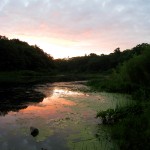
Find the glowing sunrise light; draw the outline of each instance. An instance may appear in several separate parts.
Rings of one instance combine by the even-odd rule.
[[[31,36],[23,35],[11,35],[9,36],[11,39],[15,38],[19,39],[28,43],[31,45],[35,45],[35,44],[40,47],[44,51],[49,54],[56,59],[57,58],[65,58],[77,56],[85,56],[83,55],[88,54],[92,53],[90,51],[86,51],[82,49],[83,50],[79,50],[78,48],[86,44],[82,42],[79,43],[72,41],[61,39],[54,38],[40,37]],[[88,43],[87,45],[89,45]]]
[[[118,46],[122,50],[129,49],[133,47],[138,44],[145,43],[149,43],[150,39],[150,23],[148,18],[150,17],[150,10],[148,6],[150,5],[150,1],[146,1],[136,0],[132,1],[130,0],[126,1],[100,0],[91,0],[87,1],[83,0],[77,0],[71,1],[65,0],[61,1],[55,0],[1,0],[0,3],[0,35],[6,36],[9,38],[16,38],[27,42],[31,45],[36,45],[55,58],[65,58],[79,56],[83,56],[86,54],[95,53],[99,55],[102,54],[108,54],[114,51]]]

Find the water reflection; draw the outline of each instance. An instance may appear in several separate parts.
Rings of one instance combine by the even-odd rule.
[[[15,149],[13,150],[20,149],[24,150],[27,149],[33,149],[37,150],[42,148],[48,150],[51,146],[51,149],[58,150],[56,149],[67,150],[68,148],[66,138],[64,138],[63,130],[58,130],[62,128],[64,129],[67,124],[68,128],[70,123],[71,123],[72,107],[76,106],[76,102],[66,99],[67,96],[71,96],[84,95],[80,93],[70,90],[69,87],[63,87],[64,83],[59,83],[57,86],[54,84],[37,85],[34,89],[32,88],[22,87],[1,89],[0,95],[1,103],[1,113],[6,116],[0,117],[0,150]],[[38,128],[39,132],[36,137],[31,137],[30,128],[32,126]],[[63,88],[60,86],[62,84]]]
[[[0,150],[15,150],[19,149],[24,150],[39,150],[43,149],[52,150],[80,150],[103,149],[107,148],[104,145],[108,145],[106,137],[103,140],[103,144],[100,143],[98,139],[95,135],[103,132],[106,133],[102,128],[99,133],[96,128],[99,121],[95,119],[96,114],[99,109],[105,110],[116,105],[116,101],[121,98],[104,93],[84,93],[79,90],[87,88],[87,87],[77,82],[63,82],[59,83],[38,85],[33,88],[27,87],[21,87],[5,89],[0,89],[1,108],[1,112],[6,116],[0,116]],[[35,127],[39,132],[36,137],[32,137],[30,129],[31,127]],[[15,110],[11,108],[14,106]],[[9,103],[11,107],[8,107]]]
[[[12,111],[17,112],[22,109],[24,109],[28,107],[29,103],[34,102],[41,102],[45,96],[44,94],[37,91],[33,90],[33,88],[25,86],[21,87],[6,87],[0,88],[0,115],[4,116],[9,113],[8,112]]]

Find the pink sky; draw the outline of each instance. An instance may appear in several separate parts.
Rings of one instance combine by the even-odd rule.
[[[46,52],[51,55],[55,58],[59,58],[70,57],[88,54],[93,53],[100,54],[104,53],[105,54],[111,53],[115,48],[119,47],[123,50],[133,47],[144,42],[149,43],[150,39],[150,10],[149,8],[150,4],[150,0],[127,0],[125,1],[119,0],[53,0],[0,0],[0,35],[4,35],[10,38],[17,38],[21,40],[25,41],[32,45],[36,44]]]

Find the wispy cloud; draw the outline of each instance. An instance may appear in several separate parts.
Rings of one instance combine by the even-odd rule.
[[[127,0],[125,1],[119,0],[57,0],[2,0],[0,2],[0,34],[11,35],[25,35],[29,37],[34,36],[41,38],[46,38],[61,39],[66,40],[73,42],[72,46],[66,47],[72,49],[72,50],[85,48],[87,50],[93,50],[93,52],[102,53],[109,53],[115,48],[119,46],[123,49],[129,48],[143,42],[150,42],[150,0]]]

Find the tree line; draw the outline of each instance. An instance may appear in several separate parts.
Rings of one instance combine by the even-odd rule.
[[[115,68],[113,68],[113,71],[109,74],[109,78],[102,80],[100,79],[91,81],[89,84],[95,88],[101,91],[101,90],[111,92],[115,92],[128,93],[133,95],[134,99],[142,99],[149,100],[150,96],[150,44],[145,43],[143,44],[138,45],[129,51],[130,57],[124,61],[120,61],[119,65]],[[121,55],[124,55],[124,52],[127,52],[125,51],[123,51]]]
[[[9,40],[8,38],[4,36],[0,36],[0,71],[9,71],[28,70],[32,70],[36,71],[38,70],[40,71],[46,69],[50,70],[54,69],[54,62],[52,57],[44,52],[44,51],[37,46],[35,45],[31,46],[27,43],[16,39]]]
[[[4,36],[0,36],[0,71],[13,71],[24,70],[43,71],[47,71],[61,73],[93,73],[101,73],[109,71],[111,71],[115,68],[117,68],[125,62],[136,56],[141,55],[145,49],[150,47],[150,45],[146,43],[141,44],[131,49],[123,50],[125,51],[120,51],[120,48],[116,48],[113,53],[111,53],[108,55],[103,54],[99,55],[92,53],[88,55],[69,58],[67,59],[56,59],[54,60],[52,56],[46,53],[36,45],[32,45],[32,46],[25,42],[21,41],[17,39],[13,39],[9,40],[8,38]]]
[[[101,73],[111,70],[122,64],[126,61],[132,58],[136,55],[140,55],[145,47],[150,46],[149,44],[145,43],[138,45],[135,47],[134,48],[125,50],[121,52],[120,49],[121,48],[116,48],[113,53],[108,54],[110,55],[105,55],[103,54],[99,55],[92,53],[86,56],[73,57],[68,59],[56,59],[55,62],[56,67],[59,71],[64,72],[78,72],[83,73],[81,72]]]

